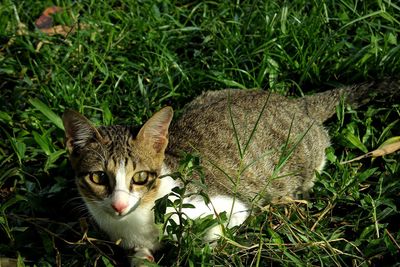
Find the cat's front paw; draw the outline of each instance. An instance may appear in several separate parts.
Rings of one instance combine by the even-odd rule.
[[[131,265],[131,267],[143,267],[150,266],[150,264],[155,262],[155,260],[150,250],[146,248],[137,248],[134,250],[134,254],[131,257],[130,261]],[[145,264],[148,263],[150,263],[149,264]]]

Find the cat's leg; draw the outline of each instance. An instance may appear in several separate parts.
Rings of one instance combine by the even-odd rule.
[[[223,227],[227,227],[230,228],[242,224],[246,219],[249,215],[249,207],[242,201],[233,197],[220,195],[216,196],[210,197],[210,203],[206,204],[203,198],[198,197],[185,200],[185,203],[190,203],[196,208],[183,208],[182,211],[186,216],[193,220],[205,216],[210,215],[214,215],[214,217],[218,217],[220,213],[226,212],[227,218],[228,216],[228,221],[223,223],[223,225],[219,224],[209,229],[204,237],[204,241],[211,242],[215,241],[223,235]],[[170,218],[179,224],[179,218],[177,214],[173,214]],[[167,208],[167,213],[175,211],[171,208]]]
[[[223,235],[223,227],[233,228],[232,227],[241,225],[245,221],[249,215],[249,209],[245,203],[238,199],[234,199],[233,197],[221,196],[211,197],[209,206],[213,211],[216,216],[221,213],[226,212],[229,220],[222,225],[217,225],[211,228],[207,233],[204,240],[210,242],[215,241]]]
[[[239,226],[240,225],[245,221],[249,214],[247,212],[243,212],[239,214],[233,214],[230,218],[229,223],[224,223],[223,225],[219,224],[215,226],[208,230],[205,237],[204,236],[204,241],[210,242],[212,246],[215,246],[214,242],[222,236],[223,236],[223,227],[226,227],[231,228],[235,226]]]
[[[143,267],[148,266],[144,263],[147,262],[154,262],[155,260],[150,249],[146,248],[135,248],[132,253],[133,255],[129,257],[130,259],[130,261],[131,267]]]

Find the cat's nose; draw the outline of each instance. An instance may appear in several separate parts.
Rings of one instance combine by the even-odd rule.
[[[112,208],[118,213],[121,214],[125,211],[128,206],[128,202],[124,201],[119,200],[121,201],[116,201],[111,204]]]

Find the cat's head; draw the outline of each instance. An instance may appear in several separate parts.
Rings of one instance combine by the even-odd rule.
[[[89,207],[94,207],[120,219],[135,210],[139,205],[154,202],[159,188],[160,181],[159,176],[162,170],[165,150],[168,143],[168,128],[173,116],[173,111],[171,107],[165,107],[156,113],[137,131],[130,127],[122,126],[108,126],[94,127],[89,120],[77,112],[69,110],[64,113],[63,120],[66,136],[66,145],[72,166],[75,172],[78,190]]]

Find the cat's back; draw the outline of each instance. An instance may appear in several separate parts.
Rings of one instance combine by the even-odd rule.
[[[177,155],[181,151],[191,151],[201,155],[202,162],[206,169],[207,181],[211,191],[223,192],[229,195],[239,180],[240,185],[236,187],[244,198],[253,198],[260,191],[260,187],[266,187],[266,194],[265,198],[269,199],[303,191],[303,185],[308,191],[314,170],[323,165],[324,157],[324,150],[329,144],[328,135],[321,125],[307,115],[307,111],[301,108],[297,101],[278,95],[259,90],[242,90],[228,89],[205,93],[188,104],[184,113],[170,128],[170,141],[168,153]]]

